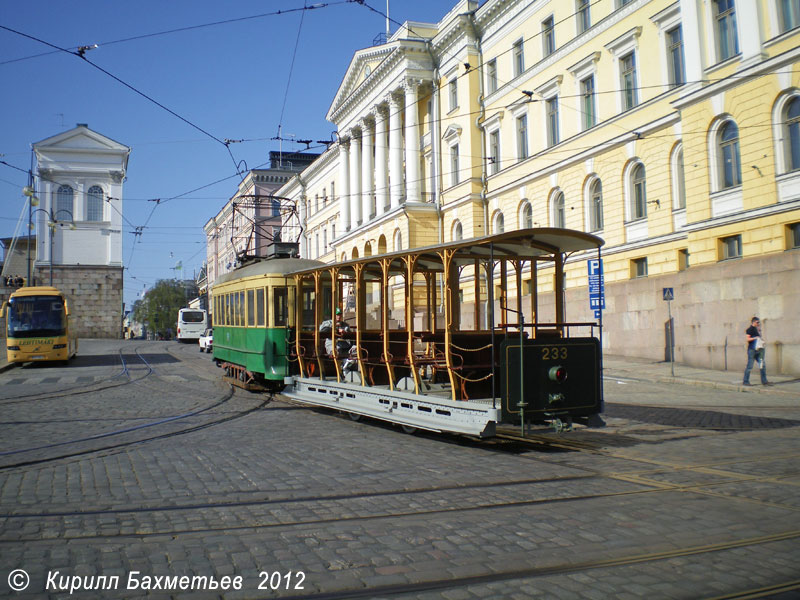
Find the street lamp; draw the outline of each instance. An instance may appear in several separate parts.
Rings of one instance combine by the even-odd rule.
[[[32,284],[31,271],[31,232],[33,231],[32,214],[32,207],[39,205],[39,199],[35,195],[35,191],[32,185],[23,187],[23,195],[29,198],[29,223],[27,239],[27,274],[26,285],[30,286]],[[32,184],[32,176],[29,172],[29,180]]]
[[[70,217],[69,222],[69,227],[72,231],[76,229],[71,211],[67,209],[60,209],[56,210],[55,215],[50,210],[39,208],[32,211],[30,216],[38,212],[42,212],[47,215],[48,221],[47,225],[49,229],[50,253],[49,261],[50,263],[49,272],[50,285],[52,288],[53,282],[53,242],[55,227],[60,223],[57,219],[58,214],[62,212],[68,213]]]

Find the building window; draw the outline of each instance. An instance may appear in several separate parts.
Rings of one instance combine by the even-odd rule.
[[[739,151],[739,147],[738,128],[733,121],[728,121],[719,129],[718,140],[718,148],[720,163],[720,189],[726,189],[741,185],[741,169]]]
[[[326,253],[328,252],[328,232],[326,227],[323,231],[323,252]]]
[[[591,184],[589,190],[589,200],[590,204],[589,208],[590,214],[590,231],[598,231],[603,229],[603,212],[602,185],[600,179],[595,179]]]
[[[68,185],[60,185],[57,191],[56,196],[55,214],[52,215],[55,220],[74,220],[74,190]],[[59,214],[63,212],[68,214]]]
[[[582,33],[590,28],[591,25],[590,20],[590,0],[577,0],[576,5],[577,30],[578,34]]]
[[[402,234],[401,232],[398,228],[395,232],[394,237],[394,251],[398,251],[402,250]]]
[[[673,210],[685,209],[686,205],[685,178],[684,167],[684,159],[683,150],[681,146],[674,154],[673,165]]]
[[[582,124],[584,130],[588,130],[596,124],[595,86],[594,77],[593,75],[586,78],[581,81]]]
[[[800,222],[796,223],[790,224],[787,227],[787,245],[789,249],[795,249],[800,248]]]
[[[639,258],[631,260],[631,278],[640,278],[647,277],[648,273],[647,257]]]
[[[725,237],[720,239],[720,259],[725,260],[739,258],[742,256],[742,244],[741,235],[736,235]]]
[[[635,53],[632,52],[621,58],[620,63],[621,84],[623,97],[623,110],[629,110],[638,104],[638,95],[636,85],[636,72]]]
[[[800,169],[800,96],[794,98],[788,103],[785,114],[786,140],[786,167],[787,171],[792,171]]]
[[[554,28],[554,18],[551,16],[542,22],[543,56],[546,57],[555,52],[556,46]]]
[[[498,87],[497,70],[497,63],[496,59],[491,59],[487,64],[487,87],[488,93],[492,93],[496,91]]]
[[[448,86],[449,92],[449,110],[451,111],[455,110],[458,106],[457,82],[457,78],[450,79]]]
[[[689,260],[689,254],[688,249],[684,248],[678,250],[678,271],[684,271],[688,269],[690,265]]]
[[[315,212],[318,212],[319,210],[319,195],[317,194],[315,194]]]
[[[494,234],[500,234],[504,232],[504,217],[502,212],[498,211],[495,216],[494,221]]]
[[[460,221],[456,220],[452,228],[452,241],[459,241],[463,239],[463,230],[462,225]]]
[[[524,203],[521,213],[521,228],[528,229],[533,228],[532,206],[529,201]]]
[[[488,167],[489,174],[496,174],[500,169],[500,134],[499,130],[489,133],[489,169]]]
[[[546,101],[547,121],[547,137],[548,147],[553,146],[559,143],[559,122],[558,99],[559,98],[555,97]]]
[[[718,61],[723,61],[739,53],[736,19],[734,0],[714,0],[714,15],[716,22],[716,38]]]
[[[516,119],[517,129],[517,151],[518,159],[522,160],[528,157],[528,144],[527,121],[527,115],[522,115]]]
[[[455,185],[459,183],[459,145],[457,144],[450,147],[450,156],[451,178],[451,185]]]
[[[336,227],[335,223],[331,225],[331,241],[335,240],[336,238]]]
[[[99,186],[91,186],[87,193],[87,221],[98,222],[103,221],[103,189]]]
[[[525,70],[524,55],[523,40],[521,39],[514,43],[512,49],[513,71],[514,76],[516,77],[522,74]]]
[[[669,79],[671,85],[674,86],[682,85],[685,81],[685,68],[684,53],[682,35],[682,29],[680,25],[666,32],[668,57]]]
[[[631,216],[632,220],[638,220],[646,217],[646,172],[643,163],[639,163],[631,170],[631,189],[632,193],[631,204]]]
[[[781,31],[785,32],[800,25],[800,1],[796,0],[780,0],[779,2],[781,21]]]
[[[566,226],[565,221],[565,198],[563,192],[558,192],[553,201],[553,226],[557,228],[563,228]]]

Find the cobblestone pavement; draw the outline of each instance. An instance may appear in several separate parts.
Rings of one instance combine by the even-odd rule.
[[[534,446],[500,440],[479,442],[451,436],[409,435],[377,422],[354,422],[331,411],[313,410],[222,386],[209,357],[177,343],[84,342],[82,360],[67,368],[14,368],[0,374],[0,594],[10,597],[343,598],[718,598],[766,591],[788,599],[800,586],[800,405],[790,386],[749,390],[663,378],[664,364],[645,364],[630,370],[606,361],[607,427],[559,435],[538,431],[534,435],[556,443]],[[183,576],[211,577],[218,585],[241,581],[240,590],[163,590]],[[13,593],[9,586],[20,581],[19,568],[31,576],[26,591]]]

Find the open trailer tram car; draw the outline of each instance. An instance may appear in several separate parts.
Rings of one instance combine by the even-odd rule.
[[[244,266],[220,278],[214,287],[215,340],[214,359],[231,377],[278,391],[297,402],[338,409],[356,418],[366,416],[400,424],[407,432],[416,428],[489,437],[498,424],[549,423],[559,427],[576,422],[588,425],[602,424],[603,398],[600,328],[596,322],[577,323],[566,320],[563,289],[566,260],[599,257],[603,240],[588,233],[541,227],[329,264],[298,258],[274,258]]]

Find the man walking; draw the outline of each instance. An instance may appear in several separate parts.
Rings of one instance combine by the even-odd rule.
[[[765,354],[765,343],[762,336],[761,329],[761,324],[758,317],[752,317],[750,326],[746,331],[748,362],[744,373],[743,382],[743,386],[750,386],[750,374],[753,367],[754,361],[758,361],[762,386],[769,386],[773,385],[767,379],[764,356]]]

